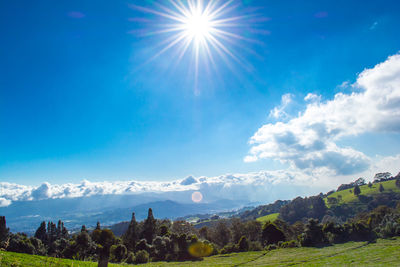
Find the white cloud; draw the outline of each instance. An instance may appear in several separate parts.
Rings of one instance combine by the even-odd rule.
[[[308,93],[304,99],[305,101],[314,102],[320,102],[321,100],[321,96],[311,93]]]
[[[261,127],[250,139],[251,148],[249,153],[244,160],[248,162],[264,158],[272,158],[289,164],[295,168],[305,170],[314,170],[320,168],[326,168],[332,170],[338,175],[345,175],[359,173],[368,169],[371,163],[369,158],[361,152],[349,147],[338,147],[335,142],[342,137],[356,135],[369,132],[377,133],[392,132],[400,133],[400,55],[395,55],[390,57],[384,62],[371,69],[364,70],[358,77],[353,87],[359,90],[350,94],[339,93],[335,95],[334,99],[325,102],[315,101],[307,104],[304,112],[286,122],[269,123]],[[308,94],[305,100],[317,99],[315,95]]]
[[[312,172],[291,169],[272,171],[264,171],[242,174],[228,174],[212,177],[197,177],[189,176],[183,179],[164,182],[144,181],[116,181],[92,182],[85,180],[78,184],[69,183],[60,185],[45,183],[35,187],[2,182],[0,186],[0,207],[9,206],[12,201],[24,201],[44,199],[83,197],[114,194],[118,195],[131,194],[154,193],[160,198],[162,193],[172,193],[174,200],[178,200],[177,192],[192,191],[200,191],[203,195],[205,201],[212,201],[226,199],[238,201],[259,202],[267,203],[280,199],[291,199],[300,195],[304,196],[334,189],[341,183],[347,183],[361,176],[371,181],[375,173],[388,171],[395,175],[399,171],[400,161],[400,154],[392,157],[376,157],[368,169],[356,175],[338,175],[329,168],[318,168]]]
[[[281,105],[277,107],[270,111],[270,117],[272,117],[276,119],[281,118],[285,118],[289,117],[285,110],[292,101],[293,99],[293,95],[291,94],[284,94],[281,99]]]
[[[0,197],[0,207],[6,207],[10,205],[11,204],[11,200],[10,200]]]

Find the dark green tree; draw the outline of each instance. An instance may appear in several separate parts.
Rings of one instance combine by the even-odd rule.
[[[244,236],[242,236],[239,241],[238,244],[238,249],[240,252],[244,252],[249,250],[249,243],[246,237]]]
[[[137,242],[139,238],[138,229],[138,224],[135,218],[135,214],[133,211],[131,220],[127,230],[123,236],[122,238],[124,244],[129,251],[135,251],[135,247]]]
[[[309,220],[305,228],[305,232],[301,235],[300,242],[302,246],[318,246],[323,245],[327,243],[324,233],[322,229],[323,227],[319,222],[318,220],[313,219],[309,219]]]
[[[121,262],[127,257],[128,251],[125,245],[121,244],[117,244],[119,245],[113,245],[111,248],[111,261],[116,262]]]
[[[146,220],[144,222],[143,228],[142,237],[145,238],[148,244],[152,244],[152,240],[154,239],[156,232],[156,221],[153,215],[152,209],[150,207],[148,211],[148,216]]]
[[[400,178],[397,178],[395,184],[399,189],[400,187]]]
[[[361,191],[359,186],[357,184],[354,188],[354,195],[358,196],[359,195],[361,194]]]
[[[231,240],[231,232],[227,225],[225,221],[219,221],[212,231],[211,236],[210,234],[211,241],[217,244],[221,247],[223,247],[228,244]]]
[[[379,189],[380,192],[383,192],[384,190],[384,188],[382,184],[380,184]]]
[[[95,242],[98,244],[97,253],[98,251],[98,267],[107,267],[108,265],[109,258],[110,254],[110,250],[111,246],[115,244],[116,240],[116,239],[112,231],[108,229],[104,229],[102,230],[96,229],[98,230],[94,230],[94,232],[98,231],[98,235],[97,233],[96,236],[99,239]]]
[[[6,223],[6,221],[5,216],[0,216],[0,247],[2,247],[2,243],[6,241],[9,235],[9,228],[7,228]]]
[[[47,236],[46,223],[44,220],[36,231],[34,237],[38,238],[40,240],[45,244],[47,243]]]
[[[268,221],[265,224],[262,231],[262,241],[264,245],[275,244],[279,242],[280,241],[285,241],[285,236],[282,230],[278,228],[275,224]]]

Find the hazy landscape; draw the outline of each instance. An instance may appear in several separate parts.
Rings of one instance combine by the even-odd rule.
[[[80,1],[0,1],[0,266],[123,266],[141,264],[145,266],[336,266],[347,265],[364,266],[397,265],[400,260],[400,22],[400,4],[393,0],[280,1],[268,0],[176,0]]]

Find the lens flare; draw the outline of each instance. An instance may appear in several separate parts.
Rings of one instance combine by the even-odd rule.
[[[192,195],[192,200],[193,202],[198,203],[202,201],[203,197],[204,196],[200,193],[202,192],[195,191],[197,192],[193,192]]]

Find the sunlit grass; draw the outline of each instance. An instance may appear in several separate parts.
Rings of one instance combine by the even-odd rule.
[[[273,213],[271,214],[270,214],[260,217],[259,216],[256,220],[262,223],[264,223],[268,221],[272,222],[274,221],[278,218],[279,214],[280,213]]]
[[[391,181],[386,181],[379,183],[372,184],[372,187],[370,188],[366,185],[360,186],[361,194],[361,195],[370,196],[380,194],[379,189],[380,184],[382,184],[384,188],[384,193],[393,192],[400,193],[400,188],[396,187],[395,182],[395,180],[389,180]],[[339,204],[347,203],[346,204],[354,202],[358,202],[358,198],[354,195],[353,188],[352,189],[348,189],[336,192],[328,196],[329,198],[333,197],[338,199],[339,194],[341,197],[341,201]],[[325,199],[326,203],[328,207],[330,206],[328,203],[326,197]]]
[[[225,255],[219,255],[205,258],[201,261],[175,262],[157,262],[140,265],[145,267],[164,266],[234,266],[238,265],[243,266],[291,266],[295,265],[306,266],[377,266],[388,265],[399,266],[400,258],[400,237],[394,239],[388,240],[379,239],[376,243],[358,242],[350,242],[322,248],[290,248],[267,251],[234,253]],[[49,266],[97,266],[98,263],[77,261],[30,255],[7,252],[0,252],[0,266],[31,266],[36,267]],[[108,266],[127,266],[127,264],[111,264]]]

